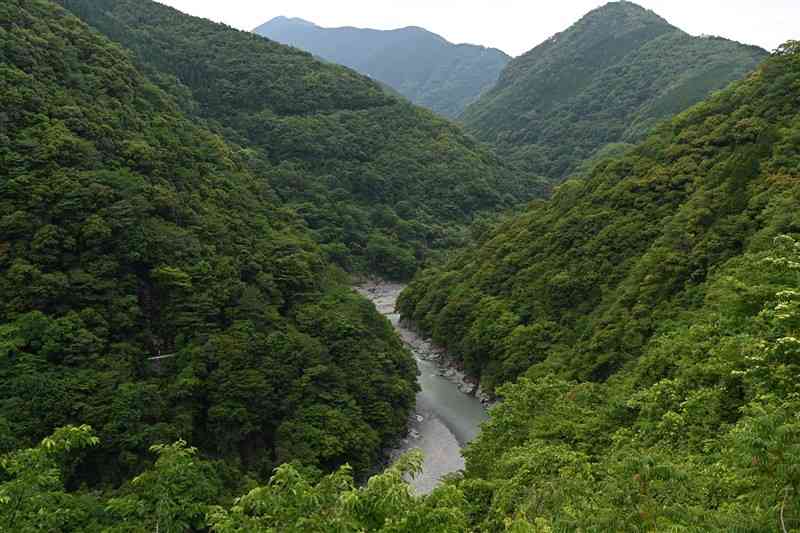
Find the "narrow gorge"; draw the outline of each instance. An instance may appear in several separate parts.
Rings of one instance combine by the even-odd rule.
[[[402,322],[395,309],[396,299],[406,286],[400,284],[383,282],[373,282],[359,287],[357,291],[374,303],[379,312],[388,318],[414,356],[419,372],[418,381],[420,389],[416,397],[416,408],[409,422],[409,433],[390,454],[392,460],[417,447],[425,454],[422,473],[409,482],[420,495],[430,493],[445,475],[464,469],[464,461],[460,449],[477,436],[482,422],[488,418],[487,410],[477,395],[468,393],[468,386],[460,372],[445,364],[446,354]]]

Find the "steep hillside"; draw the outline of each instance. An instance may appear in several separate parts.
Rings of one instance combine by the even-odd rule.
[[[126,52],[51,1],[13,0],[0,5],[0,256],[0,452],[36,443],[59,425],[89,422],[103,441],[69,483],[118,484],[150,462],[149,446],[186,438],[236,472],[268,477],[276,463],[296,459],[328,469],[349,462],[361,471],[372,467],[384,445],[402,432],[414,400],[416,367],[387,322],[338,280],[299,218],[279,204],[269,182],[253,173],[245,149],[227,143],[197,120],[182,113],[173,98],[149,81]]]
[[[492,290],[491,281],[517,277],[519,285],[501,284],[499,292],[482,303],[475,339],[489,354],[503,338],[521,354],[546,355],[550,326],[536,322],[518,326],[508,335],[507,326],[526,305],[557,304],[565,316],[593,296],[591,291],[568,292],[571,273],[581,282],[590,268],[597,268],[599,292],[611,294],[619,309],[633,305],[628,317],[607,316],[581,324],[583,332],[601,331],[609,323],[630,328],[633,341],[646,321],[654,332],[640,347],[625,346],[627,361],[605,383],[566,379],[569,368],[542,365],[500,390],[504,400],[493,408],[479,438],[466,449],[467,469],[426,496],[413,496],[403,478],[419,469],[420,457],[414,453],[359,486],[346,465],[325,477],[297,463],[278,466],[269,484],[255,487],[245,478],[244,495],[231,501],[224,470],[181,440],[151,449],[158,460],[128,484],[103,491],[78,489],[70,481],[88,467],[85,458],[102,444],[85,425],[61,428],[35,446],[8,453],[0,463],[0,529],[24,532],[52,531],[94,533],[142,531],[240,533],[362,532],[401,533],[616,531],[732,531],[745,533],[796,532],[800,526],[800,363],[800,222],[796,207],[800,194],[800,43],[788,43],[752,77],[675,119],[623,158],[600,164],[586,183],[569,183],[561,189],[550,209],[563,215],[566,232],[579,241],[570,259],[576,271],[545,278],[556,282],[544,287],[518,274],[538,261],[563,264],[567,246],[551,237],[536,239],[540,225],[524,218],[503,228],[474,255],[493,275],[473,278],[485,284],[454,289],[467,297]],[[450,317],[468,309],[469,302],[451,297]],[[559,225],[538,207],[544,235]],[[651,216],[622,224],[638,208]],[[431,303],[447,296],[440,286],[431,291]],[[344,425],[351,442],[362,433]],[[295,446],[301,447],[310,434],[301,432]],[[319,416],[332,421],[333,410]],[[601,338],[596,353],[604,354]]]
[[[131,49],[153,78],[173,88],[175,77],[186,88],[180,97],[187,112],[217,122],[222,135],[251,149],[247,152],[260,176],[268,177],[281,198],[302,214],[329,258],[348,269],[373,272],[396,278],[408,277],[429,252],[461,242],[466,224],[481,212],[506,208],[541,192],[535,179],[517,174],[447,121],[387,95],[378,84],[343,67],[321,63],[304,52],[202,19],[195,18],[148,0],[61,0],[62,4],[114,40]]]
[[[482,375],[488,388],[519,376],[533,366],[535,373],[554,372],[583,379],[603,380],[637,356],[659,325],[702,303],[707,276],[726,261],[752,248],[766,247],[777,233],[795,231],[793,209],[780,210],[796,193],[791,177],[796,175],[797,88],[791,85],[795,72],[782,72],[778,57],[749,78],[666,123],[628,154],[599,162],[587,180],[569,180],[557,189],[551,201],[541,201],[444,266],[422,272],[401,298],[402,312],[463,358],[470,371]]]
[[[310,52],[316,56],[354,69],[390,86],[414,103],[447,117],[456,118],[485,91],[495,84],[501,71],[511,58],[500,50],[467,44],[452,44],[440,36],[418,27],[410,27],[387,31],[349,27],[335,28],[323,28],[302,19],[278,17],[254,29],[257,34]]]
[[[800,42],[786,43],[752,75],[664,124],[626,153],[598,160],[585,180],[565,182],[550,201],[533,204],[526,214],[480,234],[480,242],[437,270],[423,272],[404,295],[403,312],[446,344],[503,399],[466,453],[467,469],[426,496],[414,497],[404,481],[422,462],[414,452],[360,485],[345,460],[362,472],[402,426],[413,395],[414,366],[383,318],[341,284],[298,218],[276,200],[258,151],[229,141],[237,132],[201,118],[202,100],[154,68],[144,73],[128,53],[47,0],[8,0],[0,5],[0,494],[0,531],[102,533],[213,531],[217,533],[403,533],[607,531],[673,531],[798,532],[800,525]]]
[[[636,143],[660,120],[671,117],[752,71],[767,54],[763,50],[719,38],[691,36],[672,26],[654,13],[629,2],[613,2],[590,13],[574,25],[509,63],[495,87],[467,109],[462,118],[468,130],[482,140],[496,144],[502,155],[522,168],[556,181],[566,178],[586,159],[604,146],[615,143]]]
[[[788,43],[752,75],[662,126],[625,156],[600,162],[587,180],[565,182],[550,201],[540,203],[440,269],[424,271],[402,296],[402,312],[452,351],[491,389],[518,378],[517,382],[494,389],[504,398],[477,441],[468,447],[466,480],[459,485],[468,493],[482,530],[501,531],[508,516],[538,517],[552,530],[645,531],[687,530],[762,532],[776,530],[795,531],[800,524],[800,493],[798,489],[798,338],[800,334],[800,212],[795,208],[800,200],[800,43]]]

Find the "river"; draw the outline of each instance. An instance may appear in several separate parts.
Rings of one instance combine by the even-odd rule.
[[[424,453],[423,473],[408,481],[418,494],[427,494],[437,486],[443,476],[464,469],[464,460],[461,454],[461,448],[478,435],[480,423],[488,418],[486,410],[477,397],[463,392],[464,382],[452,371],[443,368],[436,362],[442,353],[413,331],[401,324],[399,314],[395,312],[395,302],[404,285],[389,283],[373,283],[358,287],[359,292],[372,301],[380,313],[389,319],[403,340],[413,353],[419,370],[418,378],[421,389],[416,398],[416,410],[409,423],[409,434],[397,449],[392,451],[391,456],[395,457],[416,447]]]

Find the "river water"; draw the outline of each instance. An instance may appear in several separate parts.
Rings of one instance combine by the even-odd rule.
[[[422,473],[409,482],[417,493],[426,494],[435,488],[443,476],[464,469],[464,460],[461,454],[461,448],[478,434],[480,425],[488,416],[484,406],[475,396],[462,392],[464,384],[452,370],[448,371],[436,363],[442,353],[414,332],[400,324],[400,316],[395,311],[395,303],[404,286],[399,284],[375,283],[358,287],[359,292],[371,300],[379,311],[389,319],[414,355],[419,371],[418,379],[421,389],[416,398],[416,411],[409,421],[409,434],[397,449],[391,452],[392,458],[417,447],[425,456]]]

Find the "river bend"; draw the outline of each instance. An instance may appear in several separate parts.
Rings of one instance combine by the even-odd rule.
[[[417,493],[426,494],[433,490],[443,477],[464,468],[464,460],[461,454],[461,448],[478,435],[480,425],[487,417],[486,409],[475,396],[462,392],[464,385],[453,371],[442,367],[437,361],[441,360],[441,353],[415,332],[400,324],[400,316],[395,311],[395,302],[404,285],[389,283],[371,283],[359,287],[358,291],[373,302],[379,312],[389,319],[414,356],[419,370],[418,378],[421,389],[416,398],[416,409],[409,422],[409,433],[398,448],[390,452],[393,458],[416,447],[424,453],[423,473],[410,482]]]

